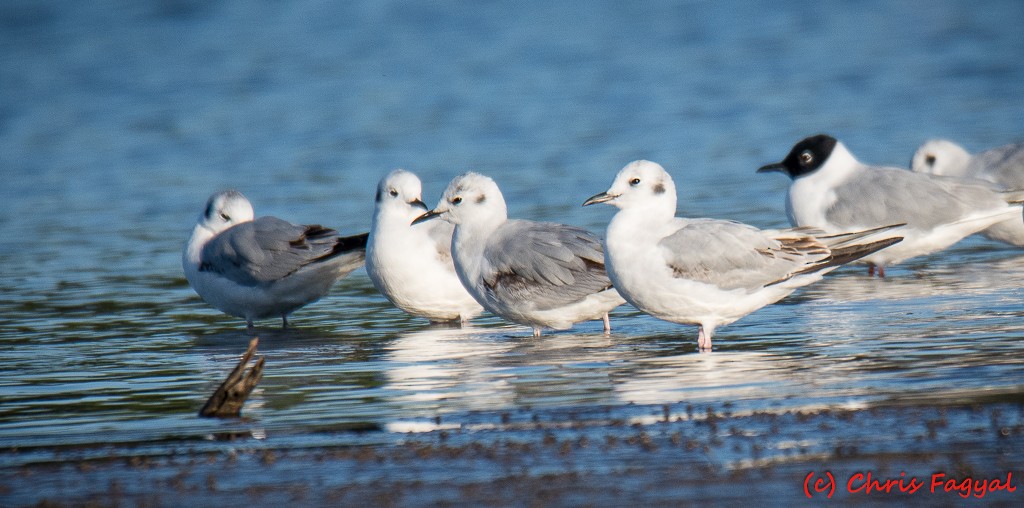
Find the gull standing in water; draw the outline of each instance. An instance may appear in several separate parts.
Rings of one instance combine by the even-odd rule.
[[[542,328],[567,329],[577,322],[603,318],[605,333],[611,331],[607,312],[625,302],[612,285],[606,273],[604,255],[599,239],[586,230],[562,224],[508,219],[505,201],[496,183],[489,177],[470,172],[451,180],[438,205],[415,220],[414,224],[439,217],[455,225],[452,248],[456,271],[467,290],[485,309],[507,320],[532,327],[534,336],[539,336]]]
[[[918,148],[911,160],[911,168],[914,172],[945,176],[983,180],[1007,190],[1024,190],[1024,143],[1009,144],[994,148],[972,155],[959,145],[951,141],[940,139],[926,141]],[[1011,218],[995,224],[982,232],[985,237],[1020,247],[1024,247],[1024,221]]]
[[[959,179],[938,177],[897,168],[868,166],[860,162],[835,138],[823,134],[805,138],[797,143],[783,161],[761,167],[758,172],[780,171],[793,178],[785,202],[791,225],[815,227],[832,234],[846,231],[869,229],[896,223],[907,224],[899,233],[905,237],[899,244],[863,258],[869,265],[869,274],[878,266],[880,276],[884,276],[884,267],[907,259],[941,250],[996,223],[1010,219],[1023,222],[1019,193],[1000,192],[986,185]]]
[[[183,266],[186,279],[203,300],[225,313],[245,319],[250,332],[254,331],[254,320],[281,316],[283,327],[287,328],[288,314],[325,296],[334,282],[363,264],[367,233],[343,238],[335,230],[316,225],[296,225],[271,216],[254,218],[254,210],[248,199],[236,190],[227,190],[211,195],[183,251]]]
[[[788,295],[798,288],[821,279],[822,275],[844,264],[883,249],[900,241],[898,236],[870,239],[899,225],[831,236],[810,228],[763,230],[738,222],[704,218],[692,219],[676,217],[677,193],[672,177],[657,163],[641,160],[630,163],[619,172],[609,189],[588,199],[584,204],[607,203],[620,209],[609,223],[605,242],[609,276],[625,300],[645,313],[667,321],[698,326],[698,349],[711,351],[714,331]]]
[[[411,225],[412,221],[427,211],[427,207],[421,200],[421,181],[415,174],[397,168],[379,181],[373,218],[366,251],[366,270],[375,287],[398,308],[412,315],[426,318],[433,322],[459,321],[463,323],[480,314],[484,310],[467,291],[456,273],[451,251],[453,225],[445,221],[433,221],[423,224]]]

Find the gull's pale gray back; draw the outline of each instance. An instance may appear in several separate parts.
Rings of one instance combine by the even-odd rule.
[[[999,184],[1007,189],[1016,190],[1024,190],[1024,143],[1016,143],[1002,146],[981,152],[973,157],[969,166],[968,174]]]
[[[996,209],[1006,204],[993,189],[985,185],[969,183],[961,179],[916,173],[894,168],[878,168],[864,167],[862,173],[847,180],[835,188],[836,201],[826,212],[826,217],[834,226],[845,229],[861,229],[897,223],[906,223],[908,228],[926,230],[942,225],[956,222],[973,212]]]
[[[772,237],[769,233],[741,223],[711,219],[677,219],[680,229],[658,242],[666,263],[676,277],[707,283],[726,290],[737,289],[755,290],[784,279],[807,264],[828,257],[829,249],[808,235],[794,234],[783,240]]]
[[[605,271],[603,250],[598,238],[586,230],[561,224],[514,220],[503,222],[490,238],[484,252],[483,282],[487,297],[501,301],[515,300],[530,305],[535,310],[548,310],[568,305],[611,287],[611,283]]]
[[[253,221],[242,223],[223,232],[209,241],[203,249],[200,270],[216,272],[241,285],[253,286],[273,283],[309,265],[338,253],[339,237],[335,230],[316,225],[304,226],[296,225],[274,217],[261,217]],[[365,235],[361,235],[363,247],[365,245]]]

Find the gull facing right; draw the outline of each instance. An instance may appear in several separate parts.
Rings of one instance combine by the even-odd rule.
[[[675,217],[677,198],[674,181],[658,163],[640,160],[629,164],[620,171],[609,189],[588,199],[584,204],[608,203],[621,209],[609,223],[605,240],[608,273],[614,285],[627,302],[644,312],[669,322],[698,325],[698,346],[701,351],[711,351],[713,331],[788,295],[798,288],[821,279],[823,274],[845,264],[899,242],[900,236],[871,239],[900,225],[894,225],[857,232],[831,235],[809,228],[762,230],[738,222],[705,218],[691,219]]]
[[[427,211],[427,207],[421,200],[422,183],[414,173],[397,168],[380,180],[376,195],[376,200],[366,253],[366,270],[375,287],[398,308],[412,315],[426,318],[432,322],[458,321],[464,323],[484,310],[462,285],[455,270],[451,250],[451,242],[454,227],[445,220],[413,225],[412,221]]]
[[[900,232],[905,238],[900,244],[863,258],[869,265],[869,274],[877,267],[880,276],[884,276],[884,267],[909,258],[942,250],[970,235],[983,230],[996,223],[1010,219],[1023,223],[1020,193],[1001,192],[983,183],[911,172],[900,168],[869,166],[858,161],[841,142],[830,136],[821,134],[803,139],[794,146],[783,161],[759,167],[758,172],[780,171],[792,178],[786,198],[786,209],[791,225],[815,227],[830,233],[873,228],[901,222],[907,224]]]

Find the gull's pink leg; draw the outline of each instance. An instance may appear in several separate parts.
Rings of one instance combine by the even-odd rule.
[[[698,337],[698,347],[701,352],[707,351],[711,351],[712,347],[712,343],[710,334],[706,334],[703,326],[699,326]]]
[[[604,331],[605,334],[610,334],[611,331],[609,315],[608,313],[605,313],[603,317]]]

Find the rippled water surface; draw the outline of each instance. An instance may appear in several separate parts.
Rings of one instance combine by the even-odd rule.
[[[434,202],[451,176],[472,169],[496,178],[515,217],[568,222],[602,233],[613,209],[579,206],[585,198],[606,188],[619,168],[638,157],[662,162],[680,187],[679,214],[736,219],[762,227],[785,226],[783,176],[753,174],[757,166],[778,160],[804,135],[831,132],[866,162],[905,166],[919,142],[945,136],[975,151],[1021,139],[1024,130],[1024,4],[1017,2],[786,2],[735,5],[719,2],[475,2],[451,6],[441,2],[4,2],[0,12],[0,409],[0,468],[51,460],[75,446],[118,442],[160,453],[186,443],[218,448],[211,436],[242,434],[296,448],[324,443],[392,443],[413,432],[493,420],[492,415],[605,410],[631,418],[674,403],[728,404],[735,412],[866,406],[893,401],[1020,402],[1024,396],[1024,252],[978,238],[890,269],[886,280],[869,279],[861,267],[848,267],[718,332],[714,354],[697,354],[695,328],[663,323],[624,306],[614,312],[611,336],[593,322],[533,339],[528,330],[486,316],[465,329],[435,328],[391,308],[360,270],[338,283],[328,297],[294,314],[288,331],[272,320],[259,323],[260,353],[266,357],[266,376],[244,409],[245,420],[212,421],[194,415],[246,347],[245,323],[209,308],[187,286],[180,267],[180,249],[208,195],[227,186],[243,190],[260,214],[329,225],[349,234],[368,230],[376,180],[397,166],[423,177],[426,202]]]

